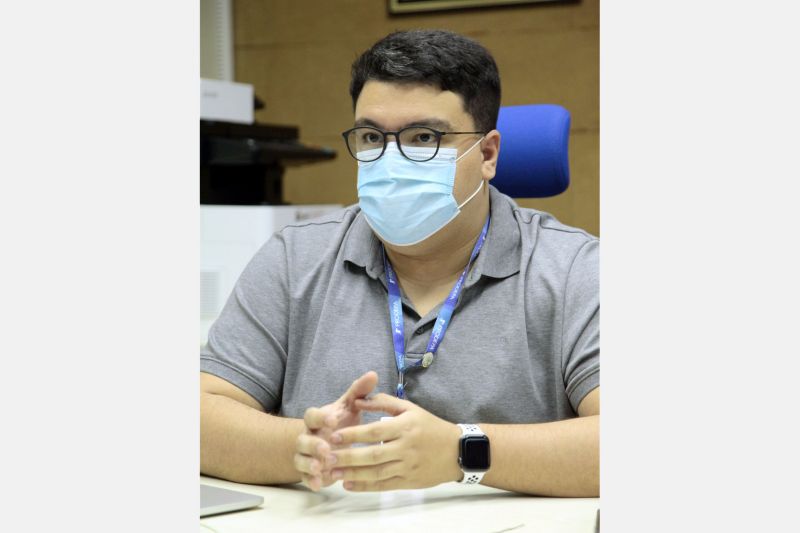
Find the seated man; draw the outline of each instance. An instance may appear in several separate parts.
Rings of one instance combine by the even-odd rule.
[[[546,213],[523,208],[491,186],[502,140],[496,127],[501,87],[495,62],[487,50],[472,40],[447,31],[395,32],[375,44],[353,63],[351,87],[355,126],[343,133],[348,151],[358,162],[358,204],[319,219],[290,225],[272,237],[247,266],[214,327],[201,356],[201,472],[244,483],[275,484],[304,481],[313,491],[342,479],[346,490],[363,491],[423,488],[454,480],[539,495],[592,497],[599,493],[599,335],[598,240],[585,232],[563,225]]]

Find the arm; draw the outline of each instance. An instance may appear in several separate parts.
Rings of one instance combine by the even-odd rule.
[[[266,413],[260,403],[243,390],[220,378],[210,374],[201,373],[200,410],[200,447],[201,473],[237,482],[257,484],[274,484],[299,482],[302,475],[294,468],[293,461],[297,438],[305,430],[303,420],[279,417]]]
[[[333,453],[337,459],[332,475],[334,479],[344,479],[346,489],[357,491],[391,490],[430,487],[444,482],[461,480],[462,474],[457,462],[460,431],[456,425],[441,419],[410,402],[379,393],[369,400],[360,400],[355,403],[360,409],[385,412],[394,416],[392,420],[337,430],[331,436],[331,442],[341,445],[383,442],[369,446],[341,449]],[[491,466],[481,483],[499,488],[532,494],[552,496],[594,497],[599,495],[599,388],[595,388],[579,405],[579,418],[543,424],[505,425],[479,424],[491,441]]]
[[[266,413],[260,403],[240,388],[214,375],[201,372],[201,473],[237,482],[257,484],[279,484],[304,482],[315,490],[334,482],[329,474],[331,466],[327,461],[335,447],[330,445],[327,438],[333,431],[361,423],[360,411],[355,408],[355,401],[372,392],[377,384],[377,373],[368,372],[355,381],[337,401],[320,408],[308,408],[304,420],[281,417]]]
[[[209,333],[208,344],[201,350],[200,415],[201,473],[234,481],[261,484],[288,483],[300,481],[300,475],[292,466],[295,441],[304,428],[302,420],[286,418],[268,414],[279,410],[288,341],[290,303],[287,261],[283,236],[279,233],[272,237],[245,267],[220,315]]]
[[[503,489],[539,495],[567,497],[599,497],[599,387],[588,394],[580,404],[578,418],[542,424],[510,425],[479,424],[491,441],[491,467],[482,480],[483,484]]]

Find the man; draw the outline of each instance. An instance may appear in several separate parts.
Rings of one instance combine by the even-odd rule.
[[[474,482],[525,493],[558,496],[597,496],[599,491],[599,319],[597,239],[537,211],[521,208],[491,186],[500,147],[500,134],[495,129],[500,100],[500,84],[495,62],[484,48],[470,39],[445,31],[393,32],[364,53],[353,65],[351,86],[356,126],[344,133],[347,149],[358,162],[359,204],[317,220],[291,225],[274,235],[248,264],[210,335],[201,359],[201,472],[239,482],[273,484],[303,481],[314,491],[342,479],[347,490],[366,491],[430,487],[448,481]]]

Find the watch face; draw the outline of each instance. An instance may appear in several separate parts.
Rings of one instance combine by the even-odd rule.
[[[461,440],[461,464],[463,469],[468,470],[487,471],[490,466],[490,450],[488,437],[484,436],[467,436]]]

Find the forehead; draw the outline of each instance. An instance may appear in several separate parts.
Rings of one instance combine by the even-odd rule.
[[[355,121],[369,121],[387,130],[395,130],[419,122],[437,121],[455,128],[463,128],[472,126],[472,119],[464,109],[463,100],[461,96],[451,91],[443,91],[431,85],[416,84],[404,84],[369,80],[363,87],[355,106]]]

